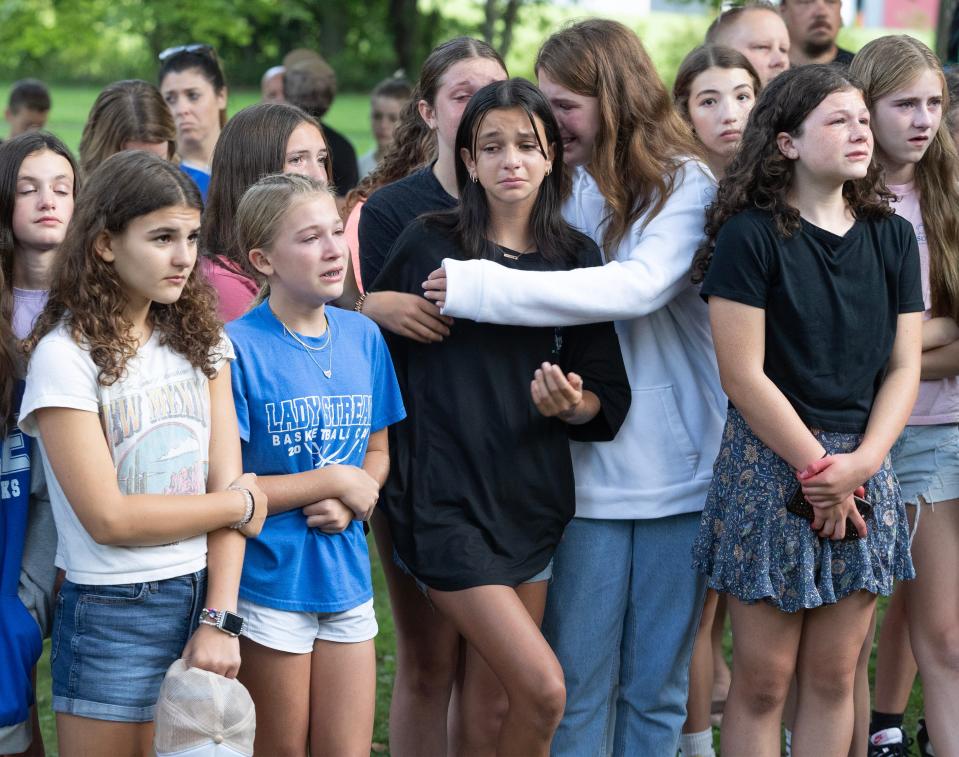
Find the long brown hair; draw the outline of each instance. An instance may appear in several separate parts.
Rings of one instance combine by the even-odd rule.
[[[0,316],[0,443],[2,443],[12,421],[13,391],[16,380],[20,372],[18,363],[15,339],[12,330],[11,322],[6,318]],[[0,268],[0,308],[5,309],[7,305],[6,300],[12,299],[12,292],[6,287],[2,268]]]
[[[599,128],[587,168],[595,180],[609,208],[603,242],[607,255],[612,255],[633,224],[645,215],[651,219],[662,209],[673,191],[678,171],[688,158],[700,156],[701,150],[688,125],[679,115],[650,58],[636,34],[620,23],[611,20],[591,19],[571,25],[549,37],[538,52],[535,68],[574,93],[598,98]]]
[[[869,43],[857,53],[849,71],[862,82],[871,103],[907,85],[923,72],[929,70],[936,73],[943,87],[942,120],[925,153],[915,167],[915,182],[919,193],[921,214],[926,233],[929,252],[929,278],[934,315],[959,319],[959,155],[948,128],[949,94],[942,68],[934,53],[921,42],[905,35],[881,37]],[[882,147],[877,139],[876,147],[881,156]]]
[[[366,200],[376,189],[399,180],[436,159],[437,155],[436,135],[423,120],[419,112],[419,102],[424,101],[432,107],[443,76],[451,67],[460,61],[472,58],[485,58],[496,61],[507,73],[506,65],[499,53],[487,43],[467,36],[459,36],[434,48],[422,66],[419,79],[402,112],[394,131],[393,143],[373,172],[362,180],[347,196],[347,213],[357,202]]]
[[[839,65],[812,64],[785,71],[769,82],[750,114],[739,149],[719,185],[715,201],[706,210],[705,238],[694,259],[692,279],[695,284],[702,281],[708,268],[719,231],[724,223],[739,212],[754,208],[770,213],[777,231],[782,237],[791,237],[801,226],[799,210],[787,201],[794,177],[794,162],[783,155],[777,143],[777,135],[783,132],[798,136],[808,115],[831,93],[852,89],[863,90]],[[893,197],[882,181],[880,169],[874,156],[865,178],[845,181],[842,192],[856,219],[885,217],[893,213],[887,202]]]
[[[307,123],[313,125],[323,134],[322,128],[317,120],[296,106],[283,103],[261,103],[245,108],[231,118],[221,133],[214,150],[211,167],[211,178],[200,238],[200,251],[207,257],[224,256],[237,271],[252,275],[243,251],[237,239],[235,219],[236,209],[245,191],[265,175],[282,172],[285,162],[286,146],[291,134],[300,124]],[[325,165],[327,177],[332,177],[332,167],[328,155]]]
[[[202,201],[195,185],[177,166],[152,154],[139,151],[124,151],[111,156],[94,171],[81,191],[55,267],[49,299],[25,345],[29,354],[42,337],[63,322],[74,340],[88,350],[99,370],[98,381],[109,386],[124,376],[127,361],[136,354],[138,343],[124,314],[128,300],[114,266],[104,261],[95,250],[95,242],[102,233],[121,234],[134,219],[164,208],[182,206],[202,210]],[[172,304],[151,303],[149,313],[161,340],[212,379],[215,374],[216,348],[220,340],[221,325],[215,314],[214,293],[194,265],[180,298]]]
[[[81,168],[87,175],[109,156],[124,149],[126,143],[132,141],[148,143],[167,143],[167,159],[172,160],[176,149],[176,128],[170,111],[158,89],[146,81],[138,80],[125,80],[111,84],[101,91],[92,107],[81,137],[79,148]]]

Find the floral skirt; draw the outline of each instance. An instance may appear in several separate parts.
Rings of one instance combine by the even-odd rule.
[[[908,524],[898,484],[887,457],[879,471],[865,484],[866,498],[873,506],[872,516],[866,520],[868,537],[841,542],[818,537],[806,519],[786,511],[786,504],[799,483],[789,465],[758,439],[738,411],[730,407],[721,445],[693,553],[693,568],[706,575],[709,587],[730,594],[748,604],[762,599],[788,613],[834,603],[852,593],[863,589],[874,594],[891,595],[895,580],[912,579],[915,574],[909,551]],[[829,454],[853,452],[861,442],[861,434],[814,431],[816,437]]]

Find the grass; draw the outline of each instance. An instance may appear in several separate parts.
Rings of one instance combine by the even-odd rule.
[[[388,726],[390,699],[395,672],[395,633],[385,581],[374,544],[371,538],[369,543],[372,566],[375,597],[374,601],[379,630],[376,640],[377,676],[376,715],[372,755],[388,755]],[[37,697],[47,757],[58,757],[54,716],[51,707],[51,696],[49,662],[49,639],[44,646],[44,653],[38,667]],[[908,734],[914,735],[923,710],[921,686],[918,681],[913,688],[905,718],[905,727]],[[724,643],[727,660],[731,659],[731,637],[727,629]],[[878,603],[880,622],[889,601],[881,597]],[[874,646],[870,667],[870,680],[874,680],[876,650]],[[719,755],[719,729],[714,728],[713,732],[716,751]]]
[[[47,129],[58,136],[76,153],[79,145],[83,127],[100,88],[89,86],[52,86],[51,91],[52,106]],[[324,120],[347,137],[353,144],[358,155],[365,153],[373,146],[369,117],[369,97],[365,94],[352,94],[346,93],[338,96]],[[259,102],[260,91],[246,89],[230,92],[227,112],[231,115],[249,105]],[[10,83],[0,83],[0,94],[10,90]],[[0,136],[6,137],[5,131]]]

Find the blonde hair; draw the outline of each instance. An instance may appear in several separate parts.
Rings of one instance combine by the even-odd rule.
[[[608,255],[612,255],[633,224],[645,215],[650,219],[660,212],[673,191],[678,171],[685,160],[701,155],[701,147],[695,139],[690,126],[682,119],[643,45],[633,31],[616,21],[591,19],[570,26],[554,34],[544,43],[537,56],[535,67],[572,92],[598,99],[598,130],[588,167],[610,209],[602,244]]]
[[[235,216],[237,238],[242,252],[241,261],[246,274],[262,285],[251,307],[259,304],[269,297],[269,284],[263,282],[263,275],[254,268],[248,257],[249,251],[256,249],[270,249],[276,240],[281,224],[289,211],[304,201],[319,196],[326,196],[336,199],[331,187],[312,178],[300,175],[276,173],[262,177],[245,192],[238,205]]]
[[[934,53],[923,43],[904,35],[881,37],[869,43],[855,55],[849,71],[863,85],[867,100],[873,107],[880,98],[906,86],[924,71],[930,70],[936,73],[943,85],[942,121],[927,150],[915,167],[915,181],[919,192],[921,215],[927,234],[930,268],[930,284],[933,313],[959,319],[959,173],[959,155],[948,129],[946,115],[949,109],[949,96],[942,67]]]

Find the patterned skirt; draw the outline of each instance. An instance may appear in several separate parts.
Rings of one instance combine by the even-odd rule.
[[[798,482],[788,464],[757,438],[739,412],[730,407],[721,445],[693,553],[693,568],[706,575],[709,587],[730,594],[748,604],[762,599],[788,613],[834,603],[852,593],[863,589],[874,594],[890,595],[896,580],[912,579],[915,574],[909,551],[908,524],[898,484],[887,457],[879,471],[865,485],[867,500],[873,504],[873,514],[866,521],[868,537],[839,542],[821,538],[812,530],[808,521],[785,510]],[[861,442],[861,434],[816,431],[812,432],[829,454],[853,452]]]

